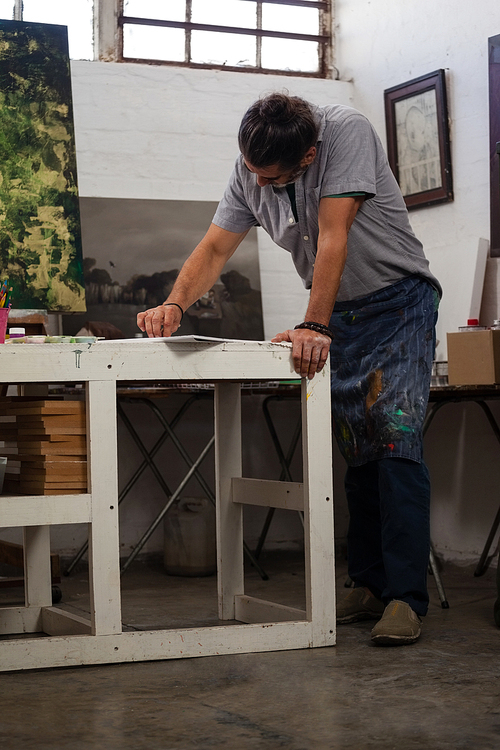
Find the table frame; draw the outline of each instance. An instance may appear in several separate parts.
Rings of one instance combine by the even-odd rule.
[[[429,400],[430,407],[425,420],[423,430],[424,436],[430,427],[437,413],[444,405],[452,403],[464,403],[471,402],[475,403],[480,407],[486,418],[496,439],[500,444],[500,428],[493,414],[486,401],[491,400],[500,400],[500,387],[497,383],[492,385],[462,386],[449,385],[431,388]],[[490,556],[491,547],[500,524],[500,506],[499,506],[474,573],[475,578],[485,573],[494,554]]]
[[[86,389],[89,493],[59,496],[0,496],[0,524],[4,527],[24,527],[25,607],[0,607],[0,634],[45,633],[47,637],[0,639],[0,671],[138,661],[329,646],[335,644],[335,588],[329,368],[325,367],[312,381],[301,380],[303,472],[303,483],[242,478],[241,423],[241,381],[286,380],[295,377],[289,346],[265,342],[177,343],[160,340],[146,342],[110,341],[86,345],[9,345],[0,348],[0,383],[83,382]],[[117,381],[150,380],[215,382],[215,436],[219,619],[239,624],[192,628],[122,632],[121,620],[117,466],[116,393]],[[291,608],[245,595],[243,569],[243,504],[288,508],[304,511],[306,587],[306,610]],[[89,541],[90,618],[79,617],[51,605],[50,556],[50,524],[88,523]]]

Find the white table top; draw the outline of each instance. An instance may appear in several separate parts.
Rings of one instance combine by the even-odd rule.
[[[283,379],[298,378],[293,369],[290,344],[275,344],[270,342],[205,340],[195,340],[191,337],[102,341],[82,344],[8,344],[0,346],[0,382],[9,383],[103,380],[140,380],[155,379],[185,381],[248,380]]]

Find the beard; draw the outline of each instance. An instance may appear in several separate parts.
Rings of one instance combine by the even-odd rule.
[[[286,183],[281,183],[271,182],[270,185],[277,188],[285,188],[290,185],[295,183],[307,170],[309,165],[302,167],[298,167],[292,171]]]

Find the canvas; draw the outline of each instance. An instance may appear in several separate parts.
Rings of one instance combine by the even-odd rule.
[[[217,206],[217,202],[134,199],[95,198],[80,198],[86,293],[88,311],[86,315],[63,315],[63,332],[74,336],[87,321],[112,324],[127,338],[141,333],[136,324],[137,313],[164,303],[184,262],[208,229]],[[256,229],[252,229],[227,264],[218,280],[206,294],[186,311],[178,335],[195,333],[200,335],[255,340],[262,340],[264,336]]]
[[[13,307],[23,309],[46,309],[50,311],[85,311],[85,302],[72,102],[67,28],[61,26],[0,20],[0,275],[9,279]]]

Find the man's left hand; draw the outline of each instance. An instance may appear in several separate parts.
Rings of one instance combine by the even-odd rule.
[[[277,343],[287,341],[293,343],[292,354],[295,371],[303,377],[312,379],[315,374],[321,372],[327,360],[331,341],[329,337],[308,329],[293,329],[277,334],[271,341]]]

